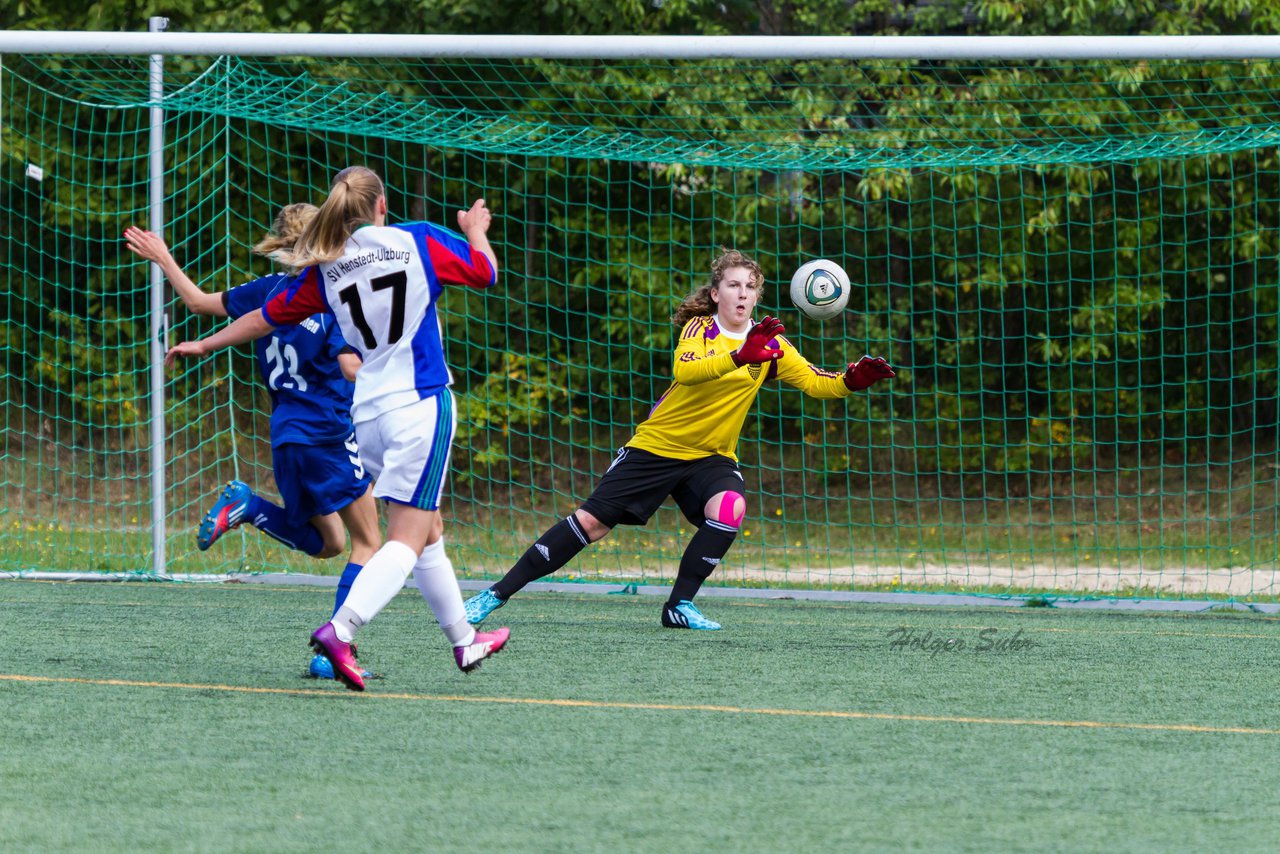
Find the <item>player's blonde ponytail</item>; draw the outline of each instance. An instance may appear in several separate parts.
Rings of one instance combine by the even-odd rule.
[[[697,316],[708,316],[716,314],[716,305],[711,296],[712,291],[718,288],[726,270],[736,267],[746,268],[751,272],[754,285],[759,294],[759,298],[763,299],[765,294],[763,270],[757,262],[749,256],[737,250],[722,249],[720,253],[712,262],[710,281],[702,285],[684,299],[671,317],[674,325],[683,328],[688,321]]]
[[[298,269],[315,264],[331,262],[341,257],[347,241],[357,227],[373,222],[376,213],[378,199],[386,194],[381,179],[367,167],[355,166],[346,168],[337,174],[326,199],[315,216],[302,232],[292,253],[279,259]]]
[[[296,244],[307,226],[317,216],[319,209],[310,203],[297,203],[284,206],[278,213],[269,231],[253,248],[254,253],[271,258],[293,269],[292,254]]]

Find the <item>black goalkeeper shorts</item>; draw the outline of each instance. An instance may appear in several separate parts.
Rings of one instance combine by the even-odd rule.
[[[691,460],[672,459],[632,447],[623,447],[581,508],[607,526],[646,524],[668,496],[674,498],[682,513],[693,525],[700,527],[706,520],[704,509],[706,502],[717,493],[724,491],[746,492],[745,482],[736,462],[728,457],[717,455]]]

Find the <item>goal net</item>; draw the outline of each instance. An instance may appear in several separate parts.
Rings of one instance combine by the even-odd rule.
[[[765,267],[768,288],[758,313],[781,316],[792,342],[813,363],[836,369],[865,353],[888,357],[899,377],[843,401],[823,402],[768,384],[748,417],[739,449],[749,493],[745,527],[712,582],[738,586],[1182,596],[1273,596],[1277,591],[1277,284],[1280,280],[1280,68],[1265,61],[1025,62],[702,60],[542,60],[166,57],[162,99],[150,96],[146,57],[0,56],[0,244],[6,273],[0,570],[151,571],[150,418],[164,415],[166,569],[173,573],[336,572],[244,526],[201,554],[194,529],[224,482],[237,477],[273,499],[266,395],[249,347],[181,365],[167,374],[162,414],[149,394],[149,267],[129,255],[120,233],[148,221],[148,107],[163,107],[163,234],[193,281],[213,293],[272,270],[248,251],[283,204],[321,199],[334,172],[364,163],[384,176],[392,219],[453,223],[453,211],[482,196],[493,209],[501,284],[490,292],[447,289],[440,309],[460,417],[445,505],[449,548],[462,577],[491,578],[502,574],[540,532],[576,507],[670,381],[674,305],[703,280],[720,246],[749,252]],[[669,505],[644,529],[623,528],[577,558],[559,577],[662,583],[672,577],[692,527]],[[829,322],[806,319],[790,306],[786,284],[797,265],[820,256],[842,263],[855,284],[847,313]],[[166,290],[171,343],[209,333],[218,323],[193,316]]]

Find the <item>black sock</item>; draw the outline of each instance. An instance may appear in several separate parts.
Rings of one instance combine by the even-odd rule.
[[[704,582],[730,548],[738,530],[709,520],[703,524],[692,538],[681,559],[677,578],[665,607],[673,607],[683,600],[692,600]]]
[[[531,582],[553,573],[565,565],[589,544],[585,533],[573,515],[562,520],[543,534],[525,553],[500,581],[493,585],[492,590],[500,598],[505,600]]]

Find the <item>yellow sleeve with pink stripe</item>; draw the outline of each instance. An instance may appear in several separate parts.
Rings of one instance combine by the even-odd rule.
[[[700,317],[687,323],[676,344],[673,371],[674,381],[659,399],[627,445],[672,459],[693,460],[717,454],[736,459],[735,451],[744,420],[768,372],[767,365],[734,365],[730,354],[739,342],[721,333],[711,317]]]
[[[732,352],[726,352],[710,356],[706,356],[707,344],[702,332],[712,323],[712,317],[694,317],[682,329],[673,358],[673,379],[678,384],[688,386],[698,385],[722,377],[738,368],[733,359]]]
[[[785,337],[779,336],[778,343],[784,354],[776,363],[778,379],[814,398],[827,399],[838,399],[848,397],[853,393],[843,382],[843,372],[837,373],[820,368],[807,361]]]

